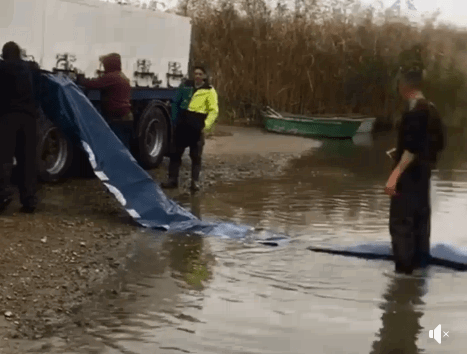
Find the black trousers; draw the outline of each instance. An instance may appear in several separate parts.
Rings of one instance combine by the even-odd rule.
[[[201,170],[202,156],[205,140],[203,132],[199,132],[193,131],[183,125],[181,125],[176,128],[174,135],[174,139],[169,156],[170,157],[169,170],[169,179],[178,179],[179,175],[179,171],[182,161],[182,156],[188,146],[190,150],[190,156],[192,163],[192,180],[197,181],[199,180]]]
[[[390,211],[389,226],[395,263],[396,271],[410,274],[414,269],[427,267],[430,256],[430,232],[431,210],[429,190],[418,192],[401,190],[399,195],[391,198]]]
[[[0,202],[4,200],[12,197],[13,193],[11,182],[11,178],[13,167],[13,157],[15,156],[17,161],[18,175],[18,184],[20,195],[20,200],[23,206],[32,207],[36,206],[37,202],[36,194],[37,186],[37,162],[36,157],[37,135],[37,125],[36,117],[27,114],[19,113],[12,113],[7,115],[0,117]]]

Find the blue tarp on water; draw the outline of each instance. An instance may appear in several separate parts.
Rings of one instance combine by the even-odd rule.
[[[179,232],[198,233],[206,235],[237,239],[253,237],[254,227],[229,223],[218,223],[202,221],[167,197],[160,187],[152,178],[137,162],[126,147],[117,137],[99,113],[77,85],[67,78],[50,74],[42,74],[40,84],[41,88],[39,98],[43,111],[73,142],[81,144],[87,154],[95,174],[115,197],[132,218],[142,226],[147,228],[162,229],[173,232]],[[288,236],[268,233],[255,241],[268,245],[276,245],[289,241]]]
[[[390,242],[374,242],[372,243],[363,243],[350,246],[338,246],[334,245],[330,246],[311,246],[308,249],[314,252],[331,254],[335,255],[353,257],[371,260],[382,260],[393,261],[392,247]],[[444,267],[460,271],[467,271],[467,251],[464,249],[459,249],[458,247],[444,243],[434,244],[430,251],[430,264]]]

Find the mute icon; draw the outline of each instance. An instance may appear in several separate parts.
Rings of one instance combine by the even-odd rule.
[[[433,339],[434,338],[440,345],[441,343],[441,325],[438,325],[434,330],[430,330],[429,333],[429,338]]]

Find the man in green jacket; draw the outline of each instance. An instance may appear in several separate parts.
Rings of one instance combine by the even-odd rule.
[[[202,66],[196,66],[194,69],[194,80],[187,81],[180,86],[172,103],[172,123],[174,127],[174,140],[172,144],[168,174],[168,181],[162,184],[162,188],[177,188],[182,156],[186,148],[190,147],[190,155],[192,162],[192,174],[191,189],[195,191],[199,190],[199,177],[201,170],[202,153],[205,141],[204,137],[204,133],[210,132],[218,116],[218,98],[217,93],[213,87],[208,82],[206,69]]]

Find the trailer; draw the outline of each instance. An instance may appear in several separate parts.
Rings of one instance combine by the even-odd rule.
[[[122,122],[129,126],[124,127],[132,136],[127,147],[145,169],[156,168],[162,161],[168,150],[172,134],[170,114],[170,105],[177,88],[187,75],[191,40],[191,22],[189,18],[157,11],[140,9],[124,5],[104,2],[97,0],[1,0],[0,37],[4,43],[11,41],[17,42],[24,51],[23,56],[38,63],[41,68],[59,75],[65,75],[75,81],[80,74],[91,79],[104,73],[98,57],[115,51],[122,56],[122,70],[131,81],[132,86],[131,99],[134,122]],[[62,178],[74,163],[78,163],[81,147],[74,145],[53,122],[53,117],[47,117],[40,111],[37,146],[38,178],[46,182],[54,182]],[[95,90],[84,91],[86,95],[96,108],[100,111],[100,92]]]

